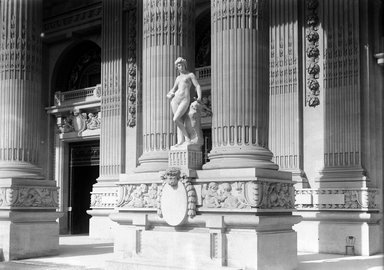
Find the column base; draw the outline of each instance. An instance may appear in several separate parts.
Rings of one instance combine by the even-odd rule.
[[[32,179],[43,180],[44,178],[41,173],[42,173],[42,169],[36,166],[26,162],[0,162],[0,179],[5,178],[23,178]]]
[[[204,165],[203,164],[203,169],[216,169],[241,168],[258,168],[267,169],[278,170],[278,165],[271,161],[273,154],[267,149],[262,147],[256,146],[226,146],[224,147],[219,147],[213,148],[209,154],[210,161]]]
[[[24,212],[0,210],[0,244],[3,251],[4,258],[6,261],[10,260],[30,258],[43,256],[54,255],[58,254],[59,248],[59,224],[55,221],[61,214],[54,212],[38,212],[32,211]]]
[[[315,180],[316,187],[324,188],[331,187],[344,187],[353,188],[366,187],[366,183],[368,179],[365,172],[363,168],[359,167],[328,167],[323,169],[319,172],[320,176]]]
[[[139,159],[139,160],[140,165],[133,171],[137,173],[148,172],[153,172],[164,171],[167,169],[168,165],[168,151],[164,150],[159,151],[145,152],[144,152],[142,156]]]
[[[348,213],[342,212],[332,213],[300,211],[296,213],[303,216],[303,221],[299,224],[295,225],[294,228],[297,232],[298,238],[298,251],[302,252],[321,253],[328,253],[350,255],[369,256],[383,252],[383,231],[382,226],[379,222],[383,215],[364,213]],[[347,248],[347,246],[353,246],[353,253],[351,248]]]

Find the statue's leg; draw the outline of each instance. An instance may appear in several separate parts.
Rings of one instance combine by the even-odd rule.
[[[186,141],[190,141],[190,137],[184,125],[184,116],[188,109],[189,105],[189,101],[187,100],[181,102],[180,103],[177,108],[175,113],[174,114],[173,120],[177,126],[181,133],[185,138]],[[179,138],[178,141],[178,145],[180,141],[182,144],[182,140],[179,141]]]

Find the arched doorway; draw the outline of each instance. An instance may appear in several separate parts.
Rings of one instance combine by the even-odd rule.
[[[89,233],[89,222],[90,216],[85,212],[90,209],[90,204],[92,187],[99,175],[99,150],[101,115],[100,110],[100,92],[101,70],[101,49],[97,44],[91,41],[82,41],[69,46],[62,54],[55,66],[52,79],[52,88],[56,99],[51,102],[55,104],[51,108],[52,113],[57,117],[58,129],[55,136],[57,182],[58,181],[60,187],[61,197],[60,203],[63,216],[60,220],[60,234],[84,234]]]

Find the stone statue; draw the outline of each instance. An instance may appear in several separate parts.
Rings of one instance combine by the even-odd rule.
[[[198,144],[202,145],[203,143],[202,133],[200,125],[201,97],[201,88],[194,74],[187,70],[187,62],[184,58],[180,57],[175,62],[175,66],[179,72],[179,75],[176,79],[173,87],[167,95],[167,98],[171,99],[171,108],[173,112],[173,120],[177,126],[177,143],[175,146],[194,144]],[[190,89],[193,84],[195,86],[197,94],[197,99],[190,105]]]

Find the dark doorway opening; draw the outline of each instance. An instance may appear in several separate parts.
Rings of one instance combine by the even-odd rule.
[[[96,182],[96,180],[99,176],[99,141],[88,141],[90,142],[72,143],[69,145],[70,149],[70,170],[69,193],[69,214],[68,225],[70,234],[85,234],[89,233],[89,222],[90,216],[85,212],[90,209],[90,202],[92,187]]]

